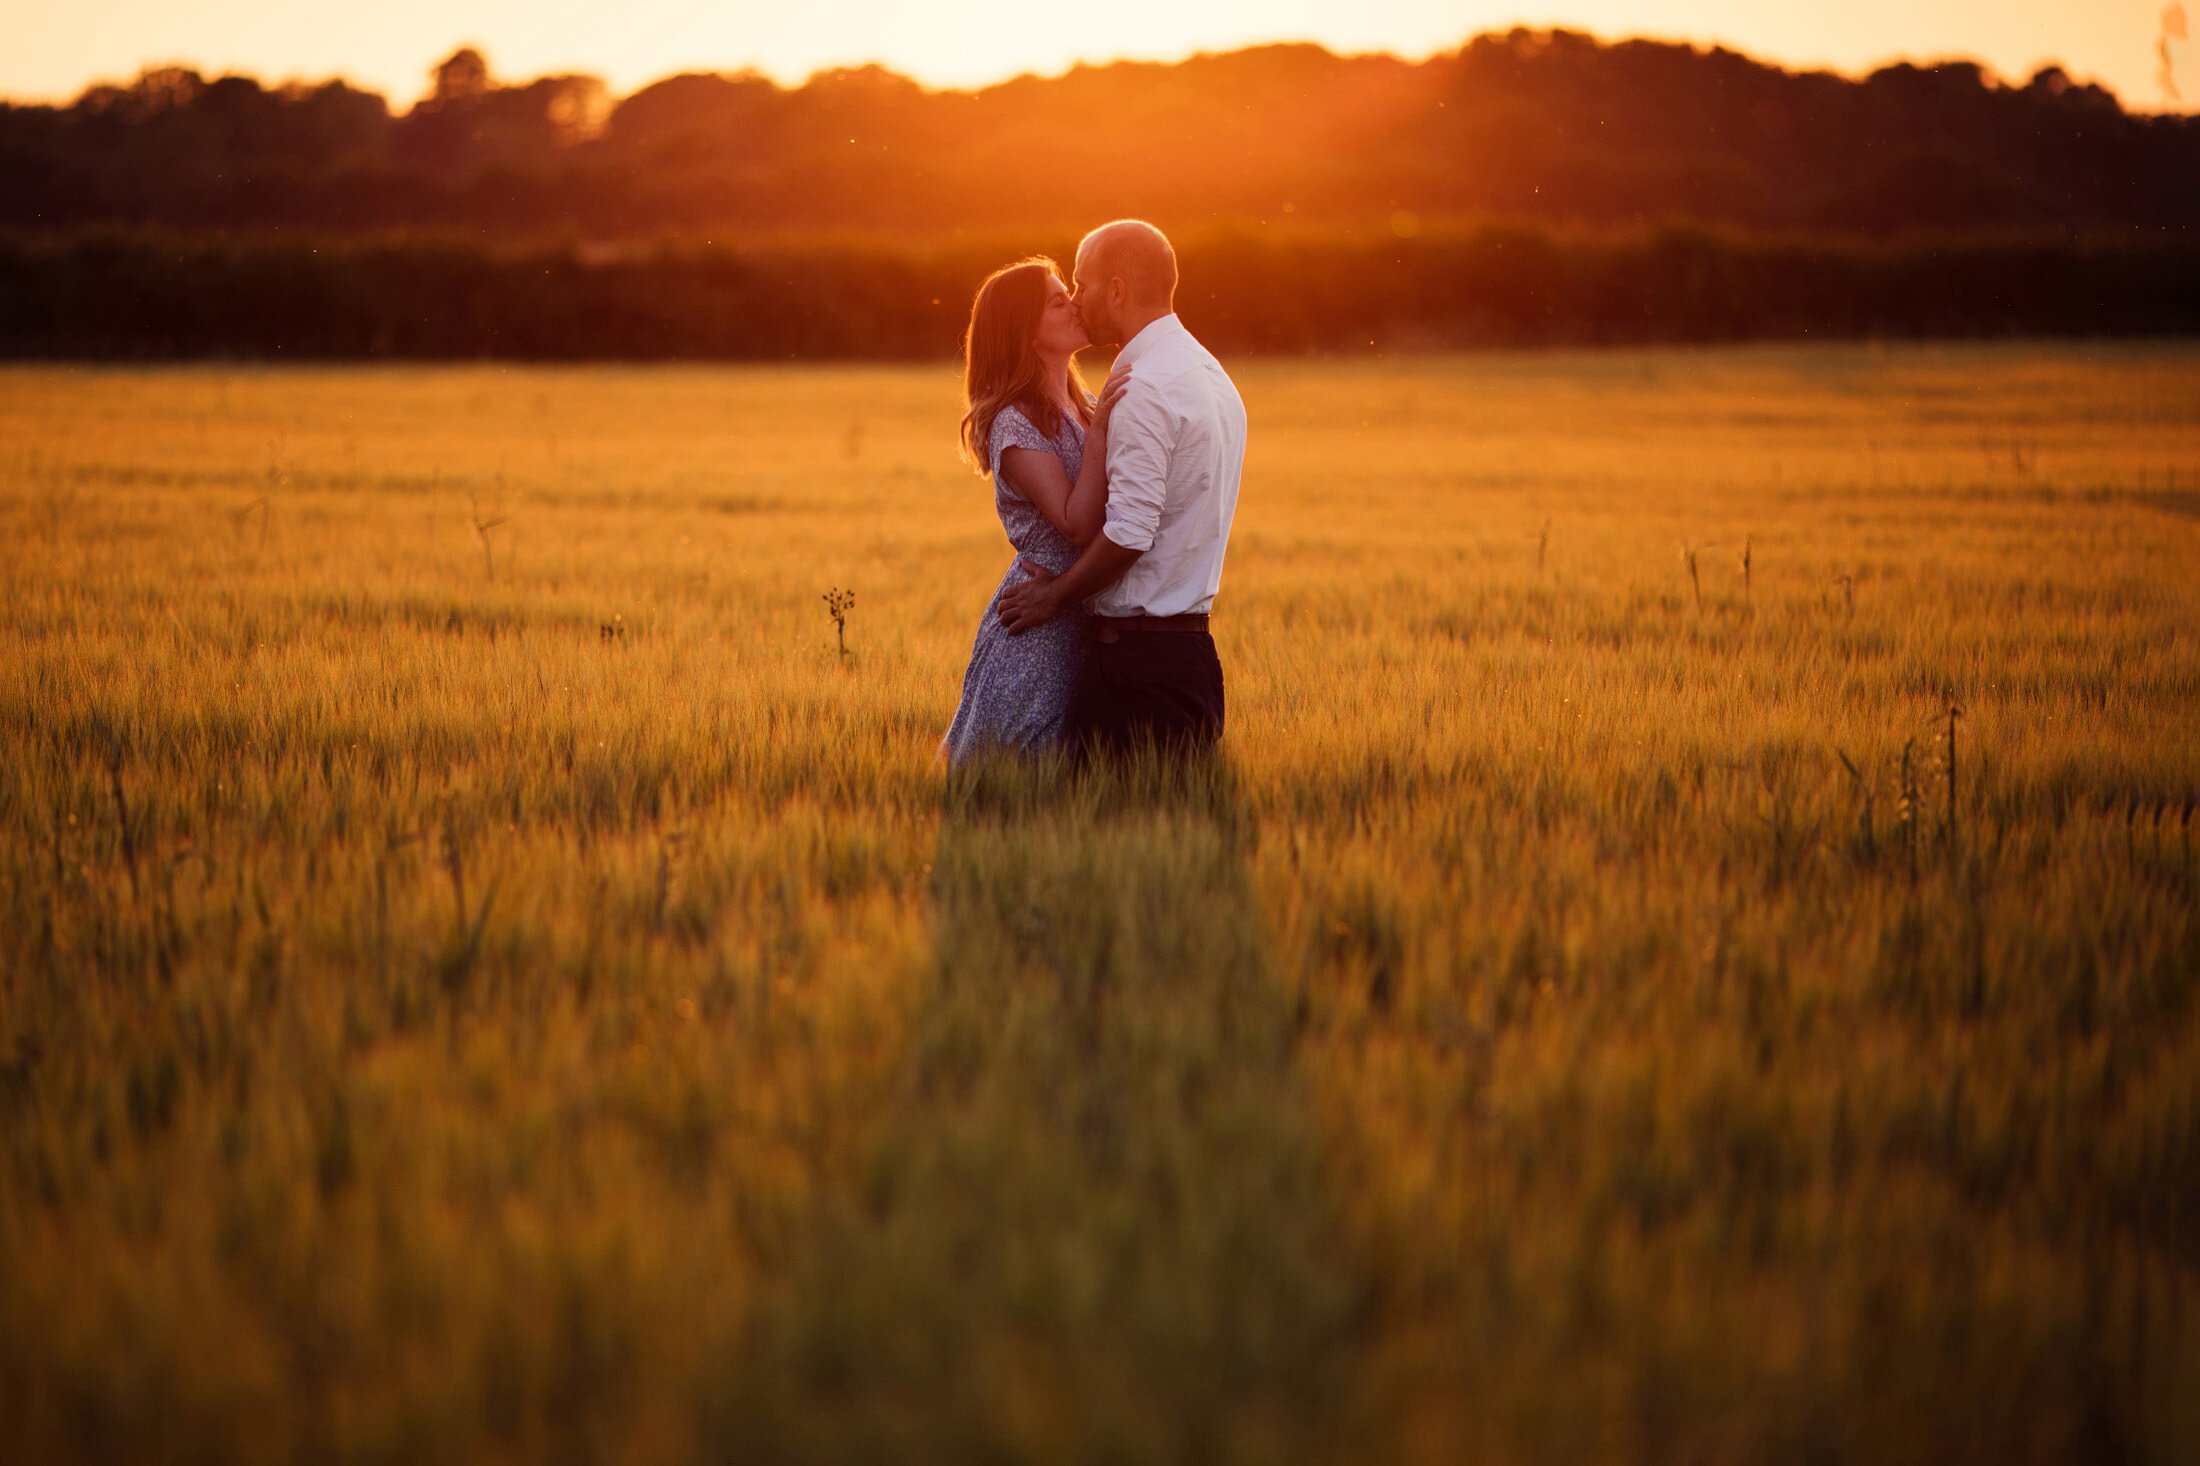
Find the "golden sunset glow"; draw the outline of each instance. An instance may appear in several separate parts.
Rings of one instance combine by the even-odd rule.
[[[569,0],[398,0],[372,6],[297,5],[279,0],[218,0],[183,7],[160,0],[114,0],[98,6],[62,6],[7,0],[0,7],[0,94],[14,99],[65,100],[91,81],[125,79],[148,63],[172,62],[275,78],[344,75],[403,104],[419,96],[428,67],[459,44],[476,43],[507,77],[573,70],[599,75],[622,93],[679,71],[755,68],[792,83],[821,68],[876,62],[932,85],[963,87],[1119,58],[1163,60],[1278,40],[1312,40],[1339,50],[1428,55],[1477,32],[1523,24],[1723,44],[1781,65],[1860,72],[1896,58],[1973,57],[2014,80],[2049,62],[2110,87],[2133,109],[2164,108],[2159,0],[1869,0],[1837,5],[1769,6],[1745,0],[1215,0],[1122,0],[1106,7],[1041,6],[1001,0],[948,0],[923,6],[875,0],[822,0],[795,6],[704,0],[638,0],[618,6]],[[2171,64],[2189,101],[2194,92],[2184,42],[2172,42]]]
[[[0,1466],[113,1462],[1056,1462],[1309,1466],[2192,1461],[2200,1420],[2200,62],[2181,0],[0,0],[0,1275]]]

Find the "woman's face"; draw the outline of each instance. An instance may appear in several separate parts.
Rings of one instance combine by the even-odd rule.
[[[1067,357],[1091,344],[1077,310],[1071,303],[1069,292],[1061,282],[1050,275],[1046,283],[1047,293],[1034,343],[1042,355]]]

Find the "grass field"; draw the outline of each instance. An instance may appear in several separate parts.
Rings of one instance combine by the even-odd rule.
[[[0,1458],[46,1460],[2170,1462],[2200,1453],[2200,865],[2200,349],[2016,347],[1690,351],[1240,366],[1255,439],[1217,620],[1231,698],[1227,769],[1185,781],[1004,778],[948,795],[930,764],[979,612],[1008,558],[983,486],[954,463],[948,370],[0,370]],[[854,589],[843,657],[822,596]]]

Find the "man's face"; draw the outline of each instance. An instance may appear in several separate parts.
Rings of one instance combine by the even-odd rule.
[[[1072,303],[1076,308],[1088,336],[1095,345],[1119,344],[1112,314],[1105,299],[1106,281],[1095,279],[1091,249],[1080,249],[1073,270],[1073,288]]]

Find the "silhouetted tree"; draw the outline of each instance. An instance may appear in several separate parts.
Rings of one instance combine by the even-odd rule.
[[[440,108],[462,104],[482,96],[490,90],[491,84],[488,64],[481,52],[465,46],[432,69],[433,87],[427,105]]]

